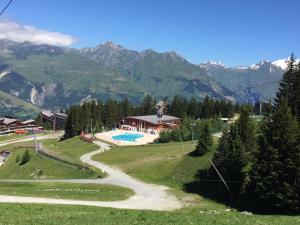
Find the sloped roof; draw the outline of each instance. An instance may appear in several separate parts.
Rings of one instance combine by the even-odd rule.
[[[35,120],[31,119],[28,120],[24,121],[23,120],[22,124],[27,124],[35,122]]]
[[[135,116],[125,117],[131,119],[135,119],[147,122],[155,125],[163,123],[165,123],[176,120],[180,120],[180,118],[172,116],[166,115],[164,115],[160,118],[156,116],[158,115],[149,115],[145,116]]]
[[[12,123],[18,121],[18,119],[15,119],[5,118],[2,123],[6,124],[7,125]]]

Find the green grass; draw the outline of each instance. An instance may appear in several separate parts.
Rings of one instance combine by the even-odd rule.
[[[59,141],[52,139],[40,141],[43,143],[43,146],[52,152],[56,155],[65,159],[72,162],[81,164],[80,157],[85,154],[99,149],[100,148],[96,145],[91,143],[89,143],[82,141],[79,137],[76,137],[62,141]]]
[[[182,209],[171,212],[164,212],[131,210],[78,206],[47,205],[39,204],[0,204],[0,224],[38,224],[46,225],[49,224],[75,224],[129,225],[136,224],[140,225],[151,224],[161,225],[188,224],[194,224],[213,225],[217,224],[230,225],[251,225],[255,224],[264,225],[289,225],[300,224],[300,216],[260,215],[244,215],[233,209],[228,212],[226,206],[196,195],[185,193],[183,188],[185,183],[194,181],[195,173],[200,169],[206,168],[210,165],[208,160],[212,155],[212,151],[202,157],[192,157],[189,154],[194,148],[190,142],[183,143],[156,144],[136,147],[115,147],[110,151],[98,155],[93,158],[121,168],[133,176],[150,183],[155,183],[170,186],[175,193],[186,203],[191,203],[190,205]],[[61,154],[67,154],[62,151]],[[77,140],[69,140],[76,142]]]
[[[122,187],[112,185],[102,184],[79,184],[71,183],[49,182],[6,182],[0,181],[0,195],[28,196],[35,197],[57,198],[68,199],[84,200],[101,201],[111,201],[124,200],[128,198],[134,194],[132,190]]]
[[[0,179],[45,179],[84,178],[95,178],[102,174],[97,171],[89,170],[82,170],[77,167],[73,166],[51,159],[42,156],[36,152],[31,148],[29,148],[31,158],[29,162],[23,165],[19,165],[20,163],[16,161],[16,157],[19,156],[20,160],[26,149],[15,146],[7,146],[4,148],[11,151],[12,153],[4,165],[0,169]],[[42,175],[39,177],[39,170],[42,171]],[[26,144],[30,145],[29,143]]]
[[[188,154],[193,151],[195,147],[191,142],[184,142],[182,143],[154,144],[150,145],[133,147],[114,147],[112,150],[96,155],[93,159],[121,168],[125,172],[146,182],[166,185],[180,189],[184,183],[190,182],[194,180],[194,176],[197,170],[209,167],[209,159],[213,153],[212,151],[202,157],[193,157]]]
[[[31,137],[33,136],[30,134],[18,134],[12,133],[10,134],[0,135],[0,142],[13,140],[16,139]],[[44,132],[38,133],[37,132],[36,136],[40,136],[49,134],[51,132],[47,131],[42,131]]]
[[[132,222],[137,221],[136,224],[229,224],[295,224],[300,222],[300,217],[278,216],[263,216],[255,215],[249,216],[241,215],[241,213],[233,209],[229,212],[224,211],[229,207],[222,204],[195,194],[187,193],[185,188],[188,183],[195,181],[195,176],[199,170],[208,168],[210,165],[209,159],[211,159],[215,148],[201,157],[194,157],[188,154],[194,150],[194,146],[189,142],[179,143],[157,144],[144,146],[130,147],[115,147],[111,150],[95,156],[94,159],[120,168],[129,174],[146,182],[165,185],[171,187],[171,191],[175,193],[183,202],[187,204],[187,207],[176,211],[167,213],[163,212],[156,213],[150,212],[140,212],[140,214],[132,212],[128,213],[118,211],[116,214],[123,214],[122,217],[128,215],[128,221]],[[143,215],[135,221],[134,219],[136,215]],[[117,224],[117,219],[114,219],[112,224]],[[120,223],[123,224],[130,224],[130,222]]]
[[[21,138],[23,138],[27,136],[27,134],[19,134],[11,133],[13,134],[9,134],[1,135],[0,138],[0,142],[5,141],[16,139]]]
[[[72,206],[23,204],[0,204],[0,224],[7,225],[51,225],[55,224],[74,225],[81,225],[85,224],[94,225],[98,224],[105,225],[190,225],[261,225],[295,225],[300,223],[300,217],[284,216],[262,216],[258,215],[252,216],[242,215],[241,213],[234,211],[229,212],[221,211],[202,211],[196,208],[185,209],[172,212],[145,211],[103,208],[82,206]]]

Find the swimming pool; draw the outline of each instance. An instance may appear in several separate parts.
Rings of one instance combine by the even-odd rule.
[[[113,136],[112,137],[113,140],[123,141],[136,142],[136,138],[137,139],[144,137],[144,135],[135,133],[126,133],[122,134]]]

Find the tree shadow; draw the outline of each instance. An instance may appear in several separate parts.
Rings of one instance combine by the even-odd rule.
[[[249,211],[256,214],[261,215],[298,215],[297,213],[293,212],[277,211],[264,207],[263,204],[258,203],[256,199],[252,197],[239,195],[235,194],[234,190],[235,191],[237,187],[237,184],[228,182],[227,184],[233,193],[233,196],[230,195],[225,186],[222,182],[218,177],[217,173],[212,168],[206,169],[198,170],[194,177],[196,177],[194,181],[183,184],[183,190],[189,193],[196,194],[208,199],[225,205],[228,207],[233,208],[239,211]]]
[[[234,203],[230,195],[226,190],[224,185],[221,180],[217,178],[211,168],[210,169],[200,170],[196,173],[194,181],[184,184],[184,191],[195,194],[201,195],[201,196],[211,200],[214,201],[227,205],[231,207],[234,207]],[[194,155],[191,156],[197,156],[196,153],[190,152]]]

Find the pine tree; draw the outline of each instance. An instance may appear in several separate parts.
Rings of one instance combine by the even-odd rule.
[[[198,155],[202,156],[203,155],[210,150],[211,146],[212,146],[213,142],[212,134],[211,133],[209,124],[206,122],[203,126],[200,131],[198,142],[198,143],[195,150],[198,154]]]
[[[230,182],[229,186],[233,194],[237,196],[241,194],[241,190],[245,177],[245,173],[244,169],[247,162],[245,158],[245,149],[241,139],[238,132],[238,128],[235,124],[231,126],[229,133],[227,130],[224,131],[219,143],[217,150],[213,157],[213,162],[219,171],[222,176],[225,180]],[[216,173],[213,172],[214,176],[217,177]]]
[[[245,151],[247,154],[249,159],[251,158],[252,154],[256,149],[256,136],[255,125],[253,121],[250,116],[250,108],[245,106],[243,106],[240,111],[240,117],[236,123],[236,125],[238,129],[238,133],[242,142],[243,146],[244,144]]]
[[[278,103],[282,98],[286,98],[288,103],[288,105],[291,109],[291,113],[298,119],[298,122],[300,122],[300,65],[296,65],[296,63],[294,55],[292,54],[288,62],[288,66],[286,71],[283,76],[282,80],[281,80],[279,85],[279,89],[276,95],[275,103],[278,104]]]
[[[23,155],[21,160],[20,165],[23,165],[30,161],[30,155],[28,150],[26,148],[26,150]]]
[[[249,174],[249,183],[246,190],[248,199],[251,199],[255,201],[254,205],[259,210],[267,210],[271,212],[299,212],[300,208],[300,203],[299,199],[300,191],[299,185],[300,181],[300,133],[298,124],[289,107],[288,106],[287,99],[283,98],[277,102],[277,104],[272,114],[265,119],[262,129],[262,134],[259,140],[259,148],[255,156],[255,159]]]

